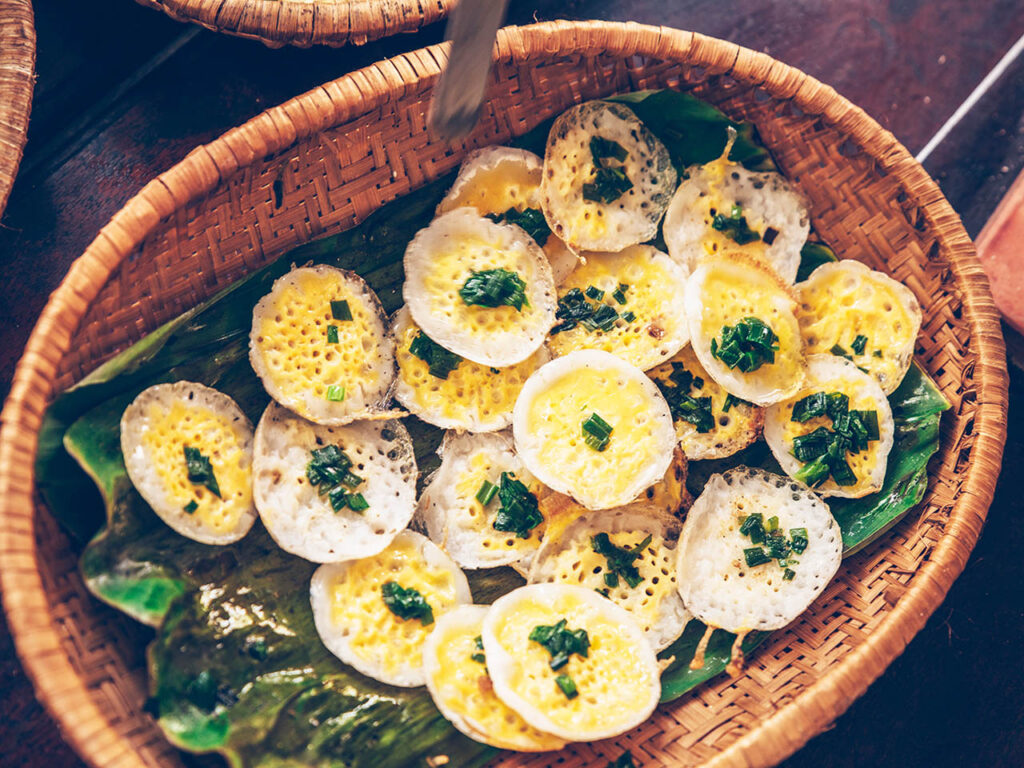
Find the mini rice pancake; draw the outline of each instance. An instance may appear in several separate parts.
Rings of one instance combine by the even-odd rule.
[[[569,741],[592,741],[616,736],[644,722],[654,710],[661,690],[656,654],[633,616],[591,589],[563,584],[536,584],[517,589],[496,600],[485,617],[481,634],[489,670],[496,695],[533,727]],[[550,650],[552,635],[560,637],[573,632],[571,644],[574,650],[562,664]]]
[[[436,350],[412,320],[407,308],[403,307],[395,315],[392,326],[398,367],[394,396],[409,411],[425,421],[441,428],[486,432],[502,429],[510,425],[515,401],[524,383],[533,372],[551,358],[544,345],[523,362],[503,368],[492,368],[443,352],[444,361],[435,361],[433,355],[420,349],[422,344]],[[414,349],[429,358],[430,362],[413,353]],[[453,368],[444,362],[455,363]]]
[[[525,466],[546,486],[572,497],[587,509],[602,509],[625,505],[663,476],[670,465],[676,436],[668,406],[656,385],[639,370],[606,351],[589,350],[571,353],[546,364],[530,377],[517,400],[512,420],[516,449]]]
[[[323,424],[342,425],[361,418],[377,417],[384,409],[395,372],[393,343],[387,332],[387,319],[377,296],[361,277],[354,273],[323,265],[295,269],[275,281],[271,292],[259,301],[254,310],[250,341],[250,361],[268,394],[275,400],[304,418]]]
[[[643,371],[663,362],[681,349],[689,340],[684,301],[686,278],[682,269],[665,254],[650,246],[639,245],[630,247],[618,253],[587,253],[585,262],[576,268],[559,288],[559,316],[573,310],[596,311],[607,316],[598,324],[599,315],[579,321],[561,317],[552,331],[548,345],[554,355],[559,356],[579,349],[599,349],[613,353]]]
[[[806,480],[822,496],[860,497],[880,490],[884,482],[888,456],[894,442],[894,423],[891,408],[884,392],[873,377],[861,371],[853,362],[829,354],[808,356],[808,376],[802,389],[791,398],[767,408],[764,433],[768,444],[783,470],[792,477],[804,482],[801,471],[812,460],[802,461],[794,455],[794,440],[820,429],[834,431],[837,423],[826,413],[811,417],[807,407],[813,403],[805,398],[819,398],[835,393],[848,398],[848,411],[872,411],[877,422],[878,434],[856,453],[850,449],[843,455],[852,473],[843,485],[836,483],[836,474],[825,471],[821,483]],[[804,420],[795,422],[794,416]]]
[[[757,469],[738,467],[722,475],[714,474],[691,508],[684,524],[678,547],[677,584],[684,603],[697,619],[712,627],[740,634],[755,630],[767,631],[782,628],[800,615],[824,589],[840,567],[842,548],[841,530],[823,501],[815,494],[789,479]],[[790,553],[781,559],[771,557],[769,545],[777,539],[776,554]],[[768,535],[774,520],[776,537]]]
[[[540,188],[542,177],[542,158],[529,151],[512,147],[492,146],[475,150],[463,160],[457,177],[448,193],[437,208],[437,216],[461,207],[473,207],[483,216],[500,217],[504,222],[518,224],[528,231],[542,248],[550,263],[556,284],[566,277],[577,264],[577,256],[555,235],[551,233],[541,211]]]
[[[907,287],[884,274],[852,259],[822,264],[804,281],[797,285],[799,307],[797,317],[809,353],[838,353],[845,355],[876,378],[885,393],[890,394],[899,386],[912,362],[915,344],[922,320],[922,310],[916,297]]]
[[[677,591],[675,574],[676,546],[680,525],[678,519],[666,515],[656,507],[643,504],[634,505],[588,514],[577,519],[557,538],[547,537],[536,557],[529,576],[529,583],[557,583],[577,585],[599,592],[629,612],[641,626],[655,651],[660,651],[672,643],[682,632],[690,617]]]
[[[448,432],[439,451],[443,462],[421,495],[416,516],[424,523],[428,536],[448,553],[461,567],[472,569],[511,565],[524,572],[539,546],[545,530],[544,517],[537,509],[537,497],[543,490],[541,485],[525,467],[514,451],[511,435],[506,433],[473,434]],[[521,488],[512,481],[522,483],[531,498],[525,497]],[[513,530],[497,530],[496,525]],[[503,476],[507,489],[502,492]]]
[[[786,399],[799,390],[805,375],[803,342],[795,314],[797,305],[790,290],[771,269],[758,260],[733,253],[723,253],[705,260],[688,280],[685,301],[692,347],[701,364],[712,379],[733,395],[757,405],[766,405]],[[717,355],[724,348],[737,349],[726,340],[767,325],[774,337],[772,361],[760,358],[754,368],[744,371],[742,365],[731,367]],[[749,349],[764,348],[744,341],[739,343],[739,350],[746,354]]]
[[[489,607],[478,605],[462,605],[439,618],[423,649],[423,659],[426,685],[438,709],[458,730],[476,741],[502,749],[530,752],[558,750],[567,744],[564,740],[533,728],[495,695],[489,675],[481,640],[482,625]]]
[[[460,208],[440,216],[417,234],[404,253],[405,279],[403,297],[414,321],[432,339],[446,349],[462,357],[486,366],[505,367],[524,361],[537,351],[554,322],[556,305],[554,282],[550,266],[539,246],[520,227],[496,223],[479,215],[474,209]],[[467,303],[478,298],[495,306]],[[521,293],[509,294],[514,285],[521,289]],[[501,286],[490,284],[495,279]]]
[[[264,526],[283,550],[314,562],[333,562],[367,556],[381,551],[410,521],[414,513],[417,470],[411,438],[401,421],[362,421],[336,427],[311,423],[272,403],[264,413],[256,430],[253,466],[255,502]]]
[[[544,212],[555,233],[574,250],[617,252],[629,246],[648,241],[657,234],[658,225],[676,187],[678,176],[667,149],[625,105],[605,101],[590,101],[568,110],[555,120],[548,137],[544,161],[541,195]]]
[[[711,378],[700,363],[691,347],[687,346],[670,360],[647,372],[664,394],[672,412],[679,444],[689,460],[700,460],[725,458],[751,445],[760,436],[764,422],[764,410],[732,395]]]
[[[363,674],[386,684],[403,687],[417,687],[425,684],[422,651],[437,619],[458,606],[471,603],[472,599],[465,575],[444,552],[422,535],[406,530],[397,535],[386,549],[367,558],[323,565],[313,573],[310,587],[311,603],[316,629],[325,646],[341,660]]]
[[[665,216],[663,235],[671,256],[690,273],[696,268],[703,257],[725,250],[739,250],[759,257],[771,266],[786,283],[795,283],[801,250],[810,229],[807,205],[803,199],[780,174],[773,172],[751,172],[723,157],[709,164],[688,169],[689,178],[683,180],[674,195]]]
[[[201,384],[186,381],[152,386],[140,393],[124,412],[120,422],[120,442],[128,475],[137,490],[160,518],[179,534],[206,544],[227,544],[243,538],[256,519],[252,490],[253,427],[237,404],[227,395]]]

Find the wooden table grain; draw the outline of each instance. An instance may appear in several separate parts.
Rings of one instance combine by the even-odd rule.
[[[39,312],[69,266],[112,215],[151,178],[170,167],[193,148],[275,104],[372,61],[443,39],[442,25],[349,49],[273,50],[175,22],[126,0],[40,0],[36,5],[39,77],[25,158],[0,229],[0,396],[6,395],[17,359]],[[1011,411],[1004,471],[985,531],[966,570],[929,623],[879,681],[834,726],[785,763],[791,767],[903,766],[1007,768],[1024,764],[1024,671],[1019,651],[1024,625],[1024,527],[1017,521],[1024,488],[1024,424],[1016,418],[1016,404],[1024,401],[1024,373],[1011,373]],[[1024,32],[1024,3],[1013,0],[511,0],[510,24],[567,17],[630,20],[695,30],[764,51],[823,80],[873,115],[914,153],[920,151]],[[1024,164],[1024,59],[1011,64],[925,162],[975,236]],[[55,725],[37,703],[16,658],[11,639],[0,619],[0,765],[23,768],[79,768],[83,764],[63,742]]]

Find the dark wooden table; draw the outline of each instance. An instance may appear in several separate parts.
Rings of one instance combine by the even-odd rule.
[[[39,44],[38,81],[26,155],[0,230],[0,396],[6,396],[17,359],[42,306],[69,266],[111,216],[151,178],[180,160],[189,150],[275,104],[375,60],[442,39],[441,25],[358,48],[270,51],[259,44],[216,35],[176,23],[125,0],[45,0],[36,5]],[[984,534],[966,570],[928,624],[891,668],[836,724],[787,762],[786,766],[958,766],[1015,767],[1024,764],[1024,667],[1019,656],[1024,626],[1024,530],[1018,510],[1024,497],[1024,426],[1012,413],[1004,471]],[[1024,2],[1014,0],[512,0],[510,23],[557,18],[627,19],[696,30],[767,52],[829,83],[892,130],[912,152],[919,152],[1024,32]],[[975,236],[1024,163],[1024,59],[1012,64],[925,162]],[[0,763],[8,767],[57,768],[82,765],[36,702],[0,618]],[[1012,372],[1011,402],[1024,398],[1024,373]]]

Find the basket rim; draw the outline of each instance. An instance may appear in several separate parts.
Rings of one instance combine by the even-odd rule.
[[[717,768],[768,766],[784,760],[846,710],[888,666],[933,613],[964,566],[979,534],[995,490],[997,474],[987,468],[1000,466],[1006,431],[1007,374],[1000,322],[986,278],[961,222],[934,182],[893,135],[827,85],[766,55],[696,33],[632,23],[557,21],[500,30],[494,54],[496,60],[525,63],[537,55],[564,54],[644,55],[687,63],[762,86],[842,130],[874,158],[883,172],[896,176],[950,254],[949,268],[963,289],[963,313],[978,359],[973,371],[978,388],[971,462],[942,534],[910,585],[870,637],[801,693],[705,764]],[[113,271],[167,215],[205,194],[245,165],[293,145],[298,139],[346,121],[386,103],[398,91],[437,75],[447,58],[446,42],[385,60],[325,84],[262,113],[210,143],[193,149],[181,162],[152,180],[111,219],[71,268],[44,308],[16,369],[9,398],[0,417],[0,588],[15,647],[40,699],[73,748],[91,765],[142,766],[132,747],[103,716],[62,649],[57,628],[47,610],[34,538],[34,467],[39,423],[53,391],[57,367],[84,313]]]
[[[0,0],[0,217],[4,212],[23,154],[26,141],[35,80],[36,34],[31,0]]]
[[[301,0],[137,0],[140,4],[163,12],[177,21],[194,23],[212,31],[258,41],[273,48],[291,45],[306,47],[321,45],[336,47],[351,43],[358,45],[400,32],[410,32],[445,18],[458,0]],[[386,16],[382,13],[385,2],[388,6]]]

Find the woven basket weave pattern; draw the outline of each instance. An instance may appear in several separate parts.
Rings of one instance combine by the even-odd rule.
[[[361,44],[400,32],[409,32],[444,18],[456,0],[137,0],[140,4],[163,11],[177,21],[191,21],[211,30],[260,41],[271,47],[280,47],[286,44],[299,46]]]
[[[26,138],[34,83],[35,47],[36,40],[31,0],[0,0],[0,215],[4,210],[21,160]]]
[[[631,748],[639,766],[763,766],[783,759],[840,714],[903,648],[944,596],[976,541],[993,491],[1004,438],[1006,376],[997,316],[968,237],[931,180],[890,134],[820,83],[763,55],[701,36],[634,25],[554,23],[502,32],[489,102],[470,146],[450,150],[427,139],[426,115],[431,85],[444,59],[444,46],[413,52],[332,82],[263,115],[203,148],[150,184],[107,226],[75,267],[37,326],[4,415],[4,446],[0,455],[0,551],[5,602],[21,655],[72,744],[96,766],[177,766],[181,762],[139,709],[145,688],[141,631],[89,598],[76,572],[75,556],[44,510],[36,512],[32,547],[31,463],[40,413],[51,392],[68,386],[104,360],[226,284],[303,242],[350,227],[386,202],[456,167],[468,148],[509,140],[574,103],[614,92],[657,87],[687,88],[738,118],[754,120],[783,170],[810,197],[814,227],[839,253],[891,273],[916,293],[926,311],[917,356],[955,407],[943,417],[940,449],[926,502],[880,541],[845,562],[837,578],[803,618],[758,649],[741,678],[721,677],[679,701],[659,708],[654,717],[606,751],[605,744],[571,746],[558,756],[568,766],[602,766],[620,749]],[[505,767],[550,765],[553,757],[510,755],[496,763]]]

